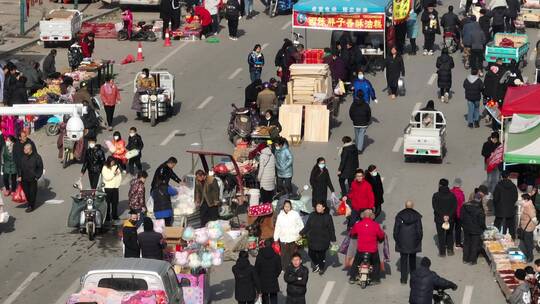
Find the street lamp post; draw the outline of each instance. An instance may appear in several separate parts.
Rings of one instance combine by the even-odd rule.
[[[74,0],[74,9],[78,9],[78,3],[79,1],[78,0]]]
[[[25,31],[25,20],[26,16],[25,12],[26,6],[25,0],[20,0],[20,35],[24,35]]]

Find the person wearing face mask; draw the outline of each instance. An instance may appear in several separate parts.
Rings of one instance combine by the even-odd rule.
[[[327,191],[328,187],[334,195],[334,188],[331,181],[328,169],[326,167],[326,160],[322,157],[317,158],[317,162],[313,168],[310,175],[310,184],[312,188],[312,202],[314,209],[317,202],[326,202],[328,194]]]
[[[309,216],[304,228],[300,231],[300,235],[306,236],[308,241],[308,253],[312,262],[313,272],[317,272],[321,275],[323,275],[325,271],[325,265],[326,253],[331,243],[335,242],[336,240],[334,225],[332,217],[329,213],[325,203],[318,201],[315,206],[315,209]]]
[[[355,80],[353,85],[354,89],[354,96],[358,96],[357,95],[358,90],[363,92],[363,96],[362,100],[369,104],[372,99],[376,104],[378,102],[375,93],[375,91],[371,83],[367,78],[366,80],[364,73],[362,69],[359,69],[357,73],[357,79]]]
[[[122,181],[122,177],[120,169],[117,160],[113,157],[109,156],[106,161],[102,169],[101,173],[104,185],[104,189],[106,194],[107,210],[106,221],[118,221],[119,188]]]
[[[81,177],[84,176],[85,172],[88,171],[88,174],[90,186],[91,189],[96,189],[98,185],[100,175],[105,162],[105,154],[100,144],[96,144],[96,137],[88,137],[88,148],[86,149],[81,170]]]
[[[107,121],[108,129],[110,131],[112,131],[113,119],[114,115],[115,107],[119,103],[121,99],[118,87],[116,85],[112,77],[108,76],[106,78],[106,82],[101,86],[100,91],[100,97],[103,103],[105,109]]]
[[[118,164],[124,173],[126,173],[126,165],[127,161],[126,154],[127,152],[126,145],[125,141],[121,138],[120,132],[116,131],[113,134],[112,146],[113,144],[114,148],[114,151],[110,151],[113,153],[112,154],[111,156],[117,160]]]
[[[253,49],[253,51],[249,54],[248,58],[248,62],[251,82],[253,82],[257,79],[261,78],[262,69],[264,65],[265,61],[264,60],[264,56],[262,53],[262,48],[260,44],[256,44]]]
[[[280,242],[281,253],[281,264],[283,271],[287,266],[293,253],[297,251],[296,241],[300,239],[300,231],[304,228],[304,224],[298,212],[293,210],[292,209],[292,205],[290,201],[286,200],[283,205],[283,208],[277,217],[273,237],[275,242]]]
[[[136,85],[137,92],[134,94],[131,107],[132,110],[136,111],[137,117],[140,118],[141,114],[141,106],[140,97],[141,93],[146,92],[146,90],[152,90],[156,89],[156,83],[154,77],[150,75],[150,72],[148,68],[141,69],[141,73],[137,80]]]
[[[278,137],[280,132],[281,132],[282,128],[281,124],[279,122],[277,117],[275,117],[272,110],[266,110],[264,114],[264,119],[263,119],[259,122],[259,126],[270,127],[275,127],[271,130],[270,134],[271,138],[275,138]]]
[[[367,182],[371,185],[374,196],[375,202],[375,216],[378,217],[381,212],[382,208],[382,204],[384,203],[384,190],[382,180],[380,175],[375,165],[371,164],[366,171],[367,173],[365,178]]]
[[[99,125],[99,122],[96,115],[95,111],[89,106],[89,102],[85,100],[82,104],[83,104],[83,114],[81,118],[83,122],[84,128],[88,130],[87,138],[88,137],[96,137],[97,135],[97,129]]]
[[[132,210],[128,212],[130,216],[129,219],[125,220],[122,230],[122,239],[124,247],[124,258],[140,258],[140,248],[138,240],[137,228],[137,224],[139,220],[139,216],[137,212]]]
[[[2,166],[3,172],[3,179],[4,185],[3,192],[4,196],[8,196],[15,191],[17,184],[16,177],[17,179],[17,169],[15,164],[13,152],[14,143],[16,140],[14,136],[8,136],[5,142],[5,145],[2,150],[2,158],[3,162]]]
[[[128,161],[128,172],[134,176],[136,172],[135,173],[134,167],[136,167],[138,172],[142,172],[142,166],[141,162],[142,152],[144,145],[142,138],[137,132],[137,130],[135,127],[131,127],[129,132],[129,136],[128,143],[126,147],[127,151],[138,150],[137,155],[132,157]]]
[[[283,194],[288,194],[292,193],[292,189],[293,163],[293,156],[289,149],[285,139],[280,137],[275,142],[275,152],[274,152],[276,160],[277,187],[279,192]]]

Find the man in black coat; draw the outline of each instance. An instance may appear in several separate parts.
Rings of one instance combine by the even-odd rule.
[[[479,113],[480,101],[482,97],[482,91],[484,86],[482,81],[478,75],[478,70],[471,68],[471,74],[464,80],[463,85],[465,92],[465,99],[467,100],[468,108],[467,119],[469,128],[479,128]]]
[[[87,137],[97,137],[97,130],[99,126],[99,122],[94,109],[90,106],[88,101],[84,100],[82,104],[83,104],[83,114],[81,118],[83,122],[84,128],[88,130]]]
[[[398,52],[396,47],[392,47],[390,51],[391,55],[386,58],[385,65],[388,93],[392,99],[395,99],[397,94],[399,77],[405,77],[405,70],[403,60],[401,56]]]
[[[299,253],[294,253],[292,256],[291,263],[286,269],[284,275],[284,279],[287,284],[287,304],[306,304],[305,295],[307,291],[307,285],[309,273],[308,269],[302,264],[302,259]]]
[[[11,99],[17,85],[17,80],[16,76],[18,72],[17,73],[17,69],[16,65],[11,62],[8,62],[4,67],[4,69],[8,71],[5,75],[3,87],[3,102],[5,106],[11,106],[13,105]]]
[[[28,92],[26,87],[27,77],[20,75],[15,84],[15,86],[10,96],[10,101],[11,105],[20,104],[28,104]]]
[[[343,145],[340,152],[340,162],[337,174],[339,178],[339,182],[342,196],[344,196],[349,193],[350,187],[355,175],[356,170],[359,166],[358,155],[358,151],[352,140],[349,136],[344,136],[342,139]]]
[[[515,238],[515,225],[516,203],[518,196],[517,186],[509,179],[509,172],[503,171],[501,174],[502,179],[497,184],[493,193],[493,204],[495,217],[494,226],[498,228],[501,233],[504,234],[508,231],[513,238]]]
[[[421,16],[422,28],[422,32],[424,35],[424,41],[425,39],[424,46],[423,55],[433,55],[434,51],[435,35],[440,34],[440,30],[438,16],[438,12],[434,9],[434,5],[430,5],[423,12]]]
[[[261,79],[256,79],[256,80],[249,84],[245,89],[245,100],[244,107],[249,108],[247,107],[251,107],[253,103],[256,103],[258,95],[263,89],[263,85]]]
[[[178,161],[175,157],[170,157],[167,161],[161,164],[156,170],[153,178],[151,187],[151,191],[158,186],[161,181],[165,182],[167,185],[169,182],[172,178],[175,182],[180,183],[180,178],[174,173],[173,169],[176,165]]]
[[[349,115],[352,121],[355,133],[355,141],[357,149],[359,153],[363,152],[364,146],[364,138],[368,127],[371,121],[371,110],[369,104],[363,101],[364,99],[363,91],[359,90],[358,89],[356,97],[351,104],[349,111]]]
[[[36,200],[38,188],[37,187],[37,183],[38,179],[42,176],[43,172],[43,164],[41,156],[34,152],[30,143],[26,143],[24,146],[24,154],[21,159],[20,164],[21,165],[17,167],[19,176],[18,180],[21,184],[26,197],[27,203],[27,207],[25,211],[28,213],[33,211],[35,207]]]
[[[180,25],[180,0],[161,0],[160,7],[160,17],[163,21],[163,26],[162,39],[165,39],[165,34],[169,27],[169,23],[171,23],[171,31],[177,30]]]
[[[268,239],[265,242],[265,247],[260,250],[255,262],[255,269],[260,281],[262,298],[263,303],[277,304],[277,293],[280,291],[278,279],[281,273],[282,268],[281,265],[281,257],[272,249],[272,240]]]
[[[422,225],[422,217],[419,212],[413,209],[415,204],[409,200],[405,204],[405,209],[402,210],[396,215],[393,235],[395,242],[396,252],[400,252],[400,258],[401,284],[407,284],[408,274],[414,272],[416,268],[416,254],[422,251],[423,228]]]
[[[57,49],[52,49],[48,55],[45,58],[42,65],[43,77],[43,79],[47,79],[51,74],[56,73],[55,58],[57,53]]]
[[[430,270],[431,262],[429,258],[425,257],[421,259],[420,267],[411,274],[409,304],[433,304],[433,292],[437,289],[446,289],[450,288],[454,290],[457,290],[457,285],[454,283],[438,276],[435,272]]]
[[[450,32],[455,34],[457,39],[459,40],[459,33],[458,26],[460,22],[460,21],[457,15],[453,12],[454,8],[451,4],[448,8],[448,12],[444,14],[441,18],[441,27],[442,25],[444,31],[446,32]]]
[[[489,158],[496,149],[501,144],[499,140],[499,132],[492,132],[492,133],[486,142],[483,144],[481,154],[484,158],[484,164],[487,169],[487,162]],[[499,180],[499,172],[500,174],[499,168],[494,168],[493,171],[489,172],[486,171],[487,175],[486,184],[490,193],[493,193],[495,187]]]
[[[122,238],[124,246],[124,258],[140,258],[140,247],[138,241],[137,228],[138,214],[136,211],[130,210],[129,215],[130,213],[130,218],[125,221],[122,231]]]
[[[235,298],[239,304],[248,303],[253,303],[256,299],[258,293],[260,293],[260,283],[259,278],[254,267],[250,264],[249,257],[247,251],[239,251],[239,257],[236,262],[232,269],[235,281]]]
[[[487,44],[491,39],[490,29],[491,27],[491,12],[487,10],[483,7],[480,11],[480,16],[478,22],[485,36],[485,40]]]
[[[83,162],[81,170],[81,178],[88,170],[88,174],[90,186],[91,189],[97,189],[98,184],[100,175],[106,159],[105,154],[100,144],[96,144],[96,137],[88,137],[88,146],[86,150],[84,155]]]
[[[21,163],[21,159],[23,158],[24,154],[24,148],[25,144],[29,143],[32,147],[32,151],[35,153],[39,153],[38,152],[34,143],[28,136],[26,132],[22,131],[19,136],[19,140],[14,143],[13,150],[13,159],[18,169],[20,167]]]
[[[457,199],[448,187],[449,183],[447,179],[442,178],[439,182],[439,188],[438,192],[434,193],[432,199],[432,205],[434,212],[434,219],[436,226],[439,252],[439,256],[443,258],[447,254],[450,256],[454,255],[454,240],[453,236],[454,226],[454,220],[457,207]]]
[[[142,158],[142,149],[144,148],[144,144],[141,136],[137,132],[137,127],[131,127],[129,131],[129,136],[128,143],[126,147],[128,151],[134,150],[138,150],[138,155],[133,157],[128,160],[128,172],[135,177],[136,173],[142,171],[141,156]],[[137,168],[137,172],[135,170],[135,166]]]
[[[521,1],[517,0],[506,0],[507,6],[505,17],[506,32],[515,32],[515,27],[514,23],[520,11],[521,3]]]
[[[461,209],[460,218],[461,223],[464,233],[463,256],[463,263],[469,263],[473,265],[477,263],[477,258],[481,248],[481,235],[486,228],[484,211],[482,205],[482,201],[484,194],[480,191],[475,194],[475,195],[473,200],[464,204]]]
[[[166,247],[166,243],[164,239],[162,234],[154,231],[152,219],[148,217],[144,217],[143,224],[144,231],[137,235],[138,243],[141,250],[141,256],[142,258],[162,260],[164,259],[163,251]]]

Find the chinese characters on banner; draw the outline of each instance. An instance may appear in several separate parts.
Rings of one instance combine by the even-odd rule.
[[[488,158],[487,161],[487,165],[486,169],[487,173],[491,172],[500,165],[503,161],[503,157],[504,151],[503,144],[500,144],[492,153]]]
[[[295,11],[293,14],[293,26],[298,27],[331,30],[371,31],[384,31],[384,21],[385,19],[384,14],[340,14],[324,15],[305,13],[300,13]]]
[[[393,20],[394,24],[398,24],[406,21],[409,15],[412,0],[393,0]]]

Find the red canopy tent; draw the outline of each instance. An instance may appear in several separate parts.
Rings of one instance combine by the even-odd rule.
[[[524,114],[529,114],[540,115],[540,84],[535,84],[531,85],[527,85],[515,87],[510,87],[508,88],[504,99],[504,103],[502,108],[501,113],[503,117],[512,117],[513,113]]]

